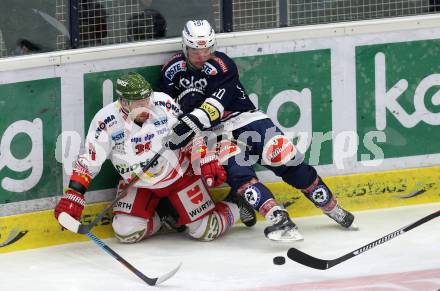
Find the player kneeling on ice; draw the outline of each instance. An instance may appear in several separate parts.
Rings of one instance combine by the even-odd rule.
[[[303,239],[287,212],[276,200],[273,194],[259,179],[251,165],[239,161],[247,161],[248,157],[272,172],[288,184],[302,191],[312,203],[340,225],[346,228],[353,228],[354,216],[338,204],[336,198],[318,174],[315,168],[303,162],[292,143],[267,115],[255,107],[240,81],[237,67],[234,61],[223,52],[216,51],[216,39],[214,30],[207,20],[191,20],[186,23],[182,32],[182,52],[173,55],[161,70],[161,90],[175,99],[179,104],[184,114],[172,130],[179,136],[194,136],[198,131],[215,130],[222,126],[226,129],[224,133],[232,139],[243,141],[246,145],[241,154],[228,160],[225,166],[228,176],[228,183],[234,192],[241,194],[258,212],[272,224],[265,229],[265,236],[273,240],[290,241]],[[190,138],[175,142],[170,142],[171,148],[177,149],[185,146]]]
[[[248,208],[247,212],[253,211],[251,207],[244,199],[232,202],[213,202],[207,187],[216,187],[226,180],[226,173],[220,162],[216,151],[208,151],[203,140],[199,138],[185,148],[173,150],[165,149],[155,163],[145,173],[141,169],[159,150],[165,146],[171,132],[171,126],[176,123],[181,112],[179,106],[166,94],[153,91],[149,83],[138,73],[130,73],[120,77],[117,81],[116,90],[119,99],[101,109],[92,120],[86,140],[86,153],[79,156],[75,164],[68,187],[55,208],[55,218],[63,211],[79,220],[85,205],[84,195],[91,181],[99,172],[105,160],[109,158],[122,179],[118,186],[118,190],[122,189],[133,177],[138,176],[139,180],[116,205],[113,209],[114,215],[112,226],[116,237],[123,243],[135,243],[159,231],[165,219],[160,218],[170,218],[171,211],[178,214],[176,225],[186,225],[189,235],[201,241],[212,241],[227,231],[239,218],[240,208]],[[158,203],[164,198],[168,199],[168,205],[164,199],[158,209]],[[171,220],[166,219],[168,226]]]

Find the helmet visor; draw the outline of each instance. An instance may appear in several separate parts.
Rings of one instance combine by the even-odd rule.
[[[121,104],[126,111],[131,112],[135,110],[135,109],[148,108],[149,104],[150,98],[153,94],[152,90],[141,96],[144,98],[137,100],[131,100],[121,97],[120,96],[120,100]]]

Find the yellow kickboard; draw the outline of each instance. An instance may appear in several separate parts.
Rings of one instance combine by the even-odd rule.
[[[423,168],[399,170],[376,173],[357,174],[344,176],[328,177],[324,179],[343,207],[351,211],[394,207],[427,203],[440,202],[440,167]],[[0,247],[0,253],[50,246],[73,242],[89,240],[85,235],[76,234],[66,230],[62,231],[58,223],[53,216],[53,210],[49,210],[17,215],[0,217],[0,245],[5,241],[11,232],[26,232],[24,236],[9,245]],[[292,217],[297,217],[322,214],[320,210],[315,207],[301,192],[282,182],[265,183],[275,195],[279,203],[283,204],[288,210]],[[108,214],[99,225],[93,228],[93,232],[100,238],[112,237],[111,218]],[[83,213],[82,222],[89,223],[108,203],[95,203],[87,206]],[[215,200],[221,200],[229,193],[229,188],[219,188],[212,191]]]

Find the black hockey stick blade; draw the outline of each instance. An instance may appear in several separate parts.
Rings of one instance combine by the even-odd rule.
[[[178,271],[182,264],[181,263],[175,268],[169,272],[159,277],[153,278],[148,277],[141,272],[123,258],[92,233],[90,232],[85,234],[94,242],[105,251],[118,261],[137,276],[149,285],[152,286],[157,285],[169,279]]]
[[[349,259],[367,251],[392,239],[410,230],[435,218],[440,216],[440,210],[424,217],[417,221],[406,226],[387,235],[364,246],[342,256],[338,258],[330,260],[326,260],[317,258],[303,252],[295,248],[290,248],[287,253],[288,258],[296,262],[309,267],[317,269],[324,270],[328,269]]]
[[[0,243],[0,247],[4,247],[10,245],[14,243],[20,239],[25,235],[26,235],[28,231],[26,230],[22,231],[16,230],[18,229],[14,229],[9,233],[8,237],[4,242]]]
[[[316,269],[324,270],[329,268],[328,265],[329,260],[325,260],[314,257],[295,248],[290,248],[287,253],[288,258],[296,262],[309,267]]]

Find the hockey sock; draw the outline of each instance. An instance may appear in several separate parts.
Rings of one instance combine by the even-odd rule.
[[[278,205],[274,198],[273,194],[271,192],[266,186],[259,182],[249,185],[243,190],[242,194],[251,206],[256,210],[258,210],[261,215],[265,217],[268,212],[274,207]]]
[[[311,186],[307,188],[302,190],[302,191],[308,199],[314,203],[316,207],[321,208],[324,212],[328,212],[332,210],[337,204],[336,198],[326,184],[322,180],[319,176],[318,176]]]

